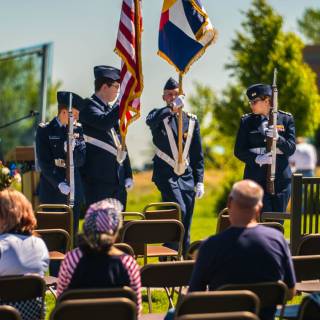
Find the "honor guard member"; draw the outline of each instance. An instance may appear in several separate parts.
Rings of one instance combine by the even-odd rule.
[[[162,201],[167,202],[176,202],[181,206],[182,220],[185,230],[185,234],[183,244],[184,253],[190,244],[190,229],[194,207],[195,197],[201,198],[204,193],[203,177],[204,173],[204,162],[201,141],[199,124],[195,115],[183,111],[183,160],[186,163],[185,170],[177,173],[176,167],[178,162],[178,153],[177,149],[178,139],[178,109],[183,107],[183,97],[179,95],[178,83],[171,77],[166,83],[164,89],[163,96],[166,106],[162,108],[152,110],[147,117],[146,122],[151,130],[155,147],[155,155],[153,159],[153,175],[152,180],[156,185],[162,196]]]
[[[266,192],[267,173],[267,165],[272,164],[272,157],[271,152],[266,154],[266,141],[267,137],[273,137],[273,132],[272,128],[268,128],[268,121],[271,104],[271,100],[272,90],[270,85],[262,84],[254,84],[248,88],[246,93],[253,113],[242,116],[239,129],[237,135],[234,151],[235,156],[240,160],[245,163],[244,179],[252,179],[261,185],[265,192],[263,200],[263,207],[262,212],[285,212],[287,207],[291,191],[291,170],[289,164],[288,159],[295,151],[295,128],[293,116],[289,113],[279,110],[277,118],[277,133],[276,135],[277,145],[275,183],[275,194],[271,195]]]
[[[57,92],[58,110],[58,115],[48,123],[40,123],[37,129],[36,136],[36,150],[38,163],[41,171],[39,190],[40,203],[51,204],[67,204],[68,196],[70,189],[66,179],[66,159],[68,131],[67,125],[68,123],[68,113],[70,92],[62,91]],[[78,225],[80,213],[80,207],[82,190],[81,189],[81,179],[78,167],[84,165],[86,148],[83,136],[82,127],[77,121],[79,117],[79,111],[82,107],[83,99],[75,93],[72,93],[72,100],[73,104],[72,108],[73,116],[75,120],[74,127],[74,140],[73,151],[74,158],[75,196],[75,201],[73,209],[74,229],[75,236],[78,229]]]
[[[87,148],[86,161],[82,171],[86,201],[87,206],[95,202],[108,198],[116,198],[122,203],[125,211],[127,197],[127,190],[133,187],[132,171],[128,154],[126,154],[125,158],[119,159],[120,144],[119,125],[119,103],[112,104],[118,94],[120,86],[120,71],[114,67],[106,66],[94,66],[95,86],[95,93],[89,98],[85,100],[84,107],[80,114],[80,120],[83,126]]]

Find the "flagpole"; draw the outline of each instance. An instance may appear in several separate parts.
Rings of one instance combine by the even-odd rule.
[[[178,164],[182,164],[183,161],[182,156],[183,151],[182,148],[182,135],[183,119],[183,115],[182,108],[179,108],[178,115]],[[183,81],[183,75],[180,71],[179,76],[179,95],[182,95],[183,93],[182,85]]]

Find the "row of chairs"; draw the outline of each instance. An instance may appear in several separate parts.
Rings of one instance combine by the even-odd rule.
[[[195,261],[193,259],[188,261],[177,261],[149,264],[145,265],[141,270],[141,282],[143,287],[149,288],[166,288],[169,303],[169,307],[173,307],[173,295],[177,291],[169,289],[176,288],[180,288],[188,286],[192,273]],[[27,276],[5,277],[0,277],[0,301],[19,301],[30,300],[37,297],[44,298],[46,287],[44,280],[36,276],[29,275]],[[278,304],[283,305],[286,303],[286,288],[284,284],[278,283],[230,285],[220,289],[226,290],[235,289],[239,290],[248,289],[254,292],[259,298],[262,306]],[[298,282],[316,280],[320,280],[320,256],[293,256],[293,262]],[[149,308],[149,312],[152,313],[152,301],[151,296],[148,296]],[[178,292],[178,302],[181,297],[181,288]],[[25,290],[19,290],[22,286]],[[68,291],[64,294],[68,295]],[[85,297],[90,299],[90,296]]]
[[[176,319],[240,319],[256,319],[260,309],[278,304],[286,304],[286,286],[281,282],[267,283],[239,285],[228,285],[221,288],[217,291],[209,292],[196,292],[187,294],[176,307]],[[51,315],[51,320],[78,319],[101,319],[101,314],[108,314],[108,318],[123,320],[136,319],[136,298],[134,292],[129,288],[100,289],[70,290],[61,295],[58,300],[56,306]],[[44,281],[39,277],[30,275],[18,277],[4,277],[0,279],[0,290],[2,302],[9,301],[31,299],[40,295],[44,300]],[[319,305],[312,298],[306,298],[300,307],[298,319],[319,319],[320,313]],[[21,316],[12,308],[3,306],[0,310],[0,319],[4,320],[11,319],[19,320]],[[154,319],[163,319],[163,315],[154,316],[143,315],[141,320]],[[26,286],[25,294],[16,287]]]
[[[120,232],[118,242],[129,243],[133,249],[135,256],[144,258],[145,265],[148,257],[157,257],[161,256],[174,257],[179,260],[182,255],[182,241],[184,233],[184,228],[181,222],[181,211],[178,203],[169,202],[164,203],[151,203],[144,208],[142,213],[136,212],[123,212],[124,225]],[[71,208],[65,205],[49,205],[43,204],[38,207],[36,211],[36,215],[38,223],[38,234],[43,238],[47,245],[50,253],[51,260],[59,260],[63,259],[65,253],[73,247],[72,220],[72,212]],[[154,244],[166,243],[174,243],[178,249],[176,250],[163,246]]]

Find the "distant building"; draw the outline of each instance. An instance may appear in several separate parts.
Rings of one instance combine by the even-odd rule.
[[[304,48],[303,53],[305,62],[310,65],[310,66],[317,75],[317,82],[319,90],[320,92],[320,44],[318,45],[308,45]]]

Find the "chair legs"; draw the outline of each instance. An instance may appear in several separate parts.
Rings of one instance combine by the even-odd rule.
[[[174,289],[173,287],[170,294],[169,289],[170,288],[164,287],[166,293],[169,301],[169,308],[167,309],[174,308],[173,298],[174,294]]]
[[[148,287],[147,290],[148,301],[149,313],[152,313],[152,301],[151,292],[151,288]]]

